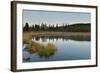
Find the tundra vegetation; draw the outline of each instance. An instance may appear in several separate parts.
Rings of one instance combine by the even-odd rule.
[[[29,51],[31,53],[36,53],[41,57],[48,57],[54,54],[57,49],[56,48],[54,44],[52,43],[48,43],[45,45],[41,43],[39,43],[32,41],[32,37],[35,36],[44,36],[48,37],[53,36],[57,36],[61,37],[74,35],[73,36],[79,35],[82,36],[90,36],[91,28],[91,24],[89,23],[83,23],[69,24],[71,25],[66,24],[62,24],[62,27],[60,24],[60,26],[57,24],[52,24],[54,25],[44,23],[38,24],[34,24],[31,26],[29,26],[29,22],[28,24],[27,22],[23,28],[23,42],[26,46],[25,45],[25,50]]]

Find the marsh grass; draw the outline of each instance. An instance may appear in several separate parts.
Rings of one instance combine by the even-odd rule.
[[[42,48],[37,51],[38,55],[41,57],[48,57],[54,54],[56,50],[56,48],[53,44],[49,43],[47,45],[42,47]]]
[[[29,51],[31,54],[35,53],[39,55],[41,57],[48,57],[54,54],[55,54],[56,49],[55,45],[51,43],[47,43],[47,45],[45,45],[41,43],[39,43],[32,41],[32,37],[35,36],[45,36],[43,35],[48,36],[62,36],[60,37],[65,36],[70,36],[70,35],[74,36],[78,35],[81,36],[79,35],[83,36],[87,36],[90,35],[90,32],[23,32],[23,43],[26,44],[25,50]]]
[[[35,42],[30,39],[25,40],[24,38],[24,42],[26,45],[25,49],[31,53],[31,54],[34,53],[38,54],[40,57],[48,57],[54,54],[56,50],[56,48],[54,44],[50,43],[49,43],[46,45],[45,45],[38,43]]]
[[[33,37],[31,36],[45,36],[43,35],[48,36],[62,36],[60,37],[67,36],[90,36],[92,34],[89,32],[23,32],[23,38],[25,39],[29,39]]]

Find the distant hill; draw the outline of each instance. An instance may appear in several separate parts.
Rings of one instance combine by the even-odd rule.
[[[75,32],[90,32],[91,30],[91,24],[89,23],[76,23],[78,24],[74,24],[67,26],[65,26],[66,30],[65,28],[66,31]]]

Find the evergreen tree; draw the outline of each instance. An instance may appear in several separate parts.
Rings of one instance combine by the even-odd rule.
[[[24,25],[23,31],[29,31],[29,24],[27,23],[25,23],[25,27]]]

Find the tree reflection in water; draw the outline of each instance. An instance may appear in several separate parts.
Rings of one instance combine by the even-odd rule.
[[[49,58],[51,56],[55,54],[56,48],[55,45],[51,43],[48,43],[47,45],[43,45],[44,44],[37,43],[31,40],[28,40],[28,41],[23,40],[25,41],[24,44],[25,44],[25,47],[24,50],[28,51],[30,54],[33,54],[36,53],[40,58]],[[25,59],[27,61],[30,60],[29,56],[27,59]],[[26,44],[25,43],[26,43]]]
[[[33,36],[33,39],[37,41],[39,41],[41,38],[42,42],[45,42],[47,39],[52,40],[56,39],[56,41],[59,39],[66,40],[66,41],[70,39],[70,40],[83,41],[91,41],[90,35],[88,36]]]
[[[57,41],[60,39],[63,41],[68,41],[70,39],[71,40],[78,41],[82,41],[80,42],[85,41],[90,42],[91,40],[90,36],[33,36],[30,38],[23,39],[23,43],[25,44],[24,51],[26,51],[30,54],[26,55],[29,56],[23,59],[25,62],[29,62],[32,58],[31,58],[33,55],[33,53],[36,58],[36,55],[40,57],[42,59],[40,60],[45,59],[49,59],[53,56],[56,55],[56,52],[58,48],[56,47],[55,46],[53,43],[47,42],[46,44],[42,44],[44,43],[48,40],[50,40],[54,41],[52,40]]]

